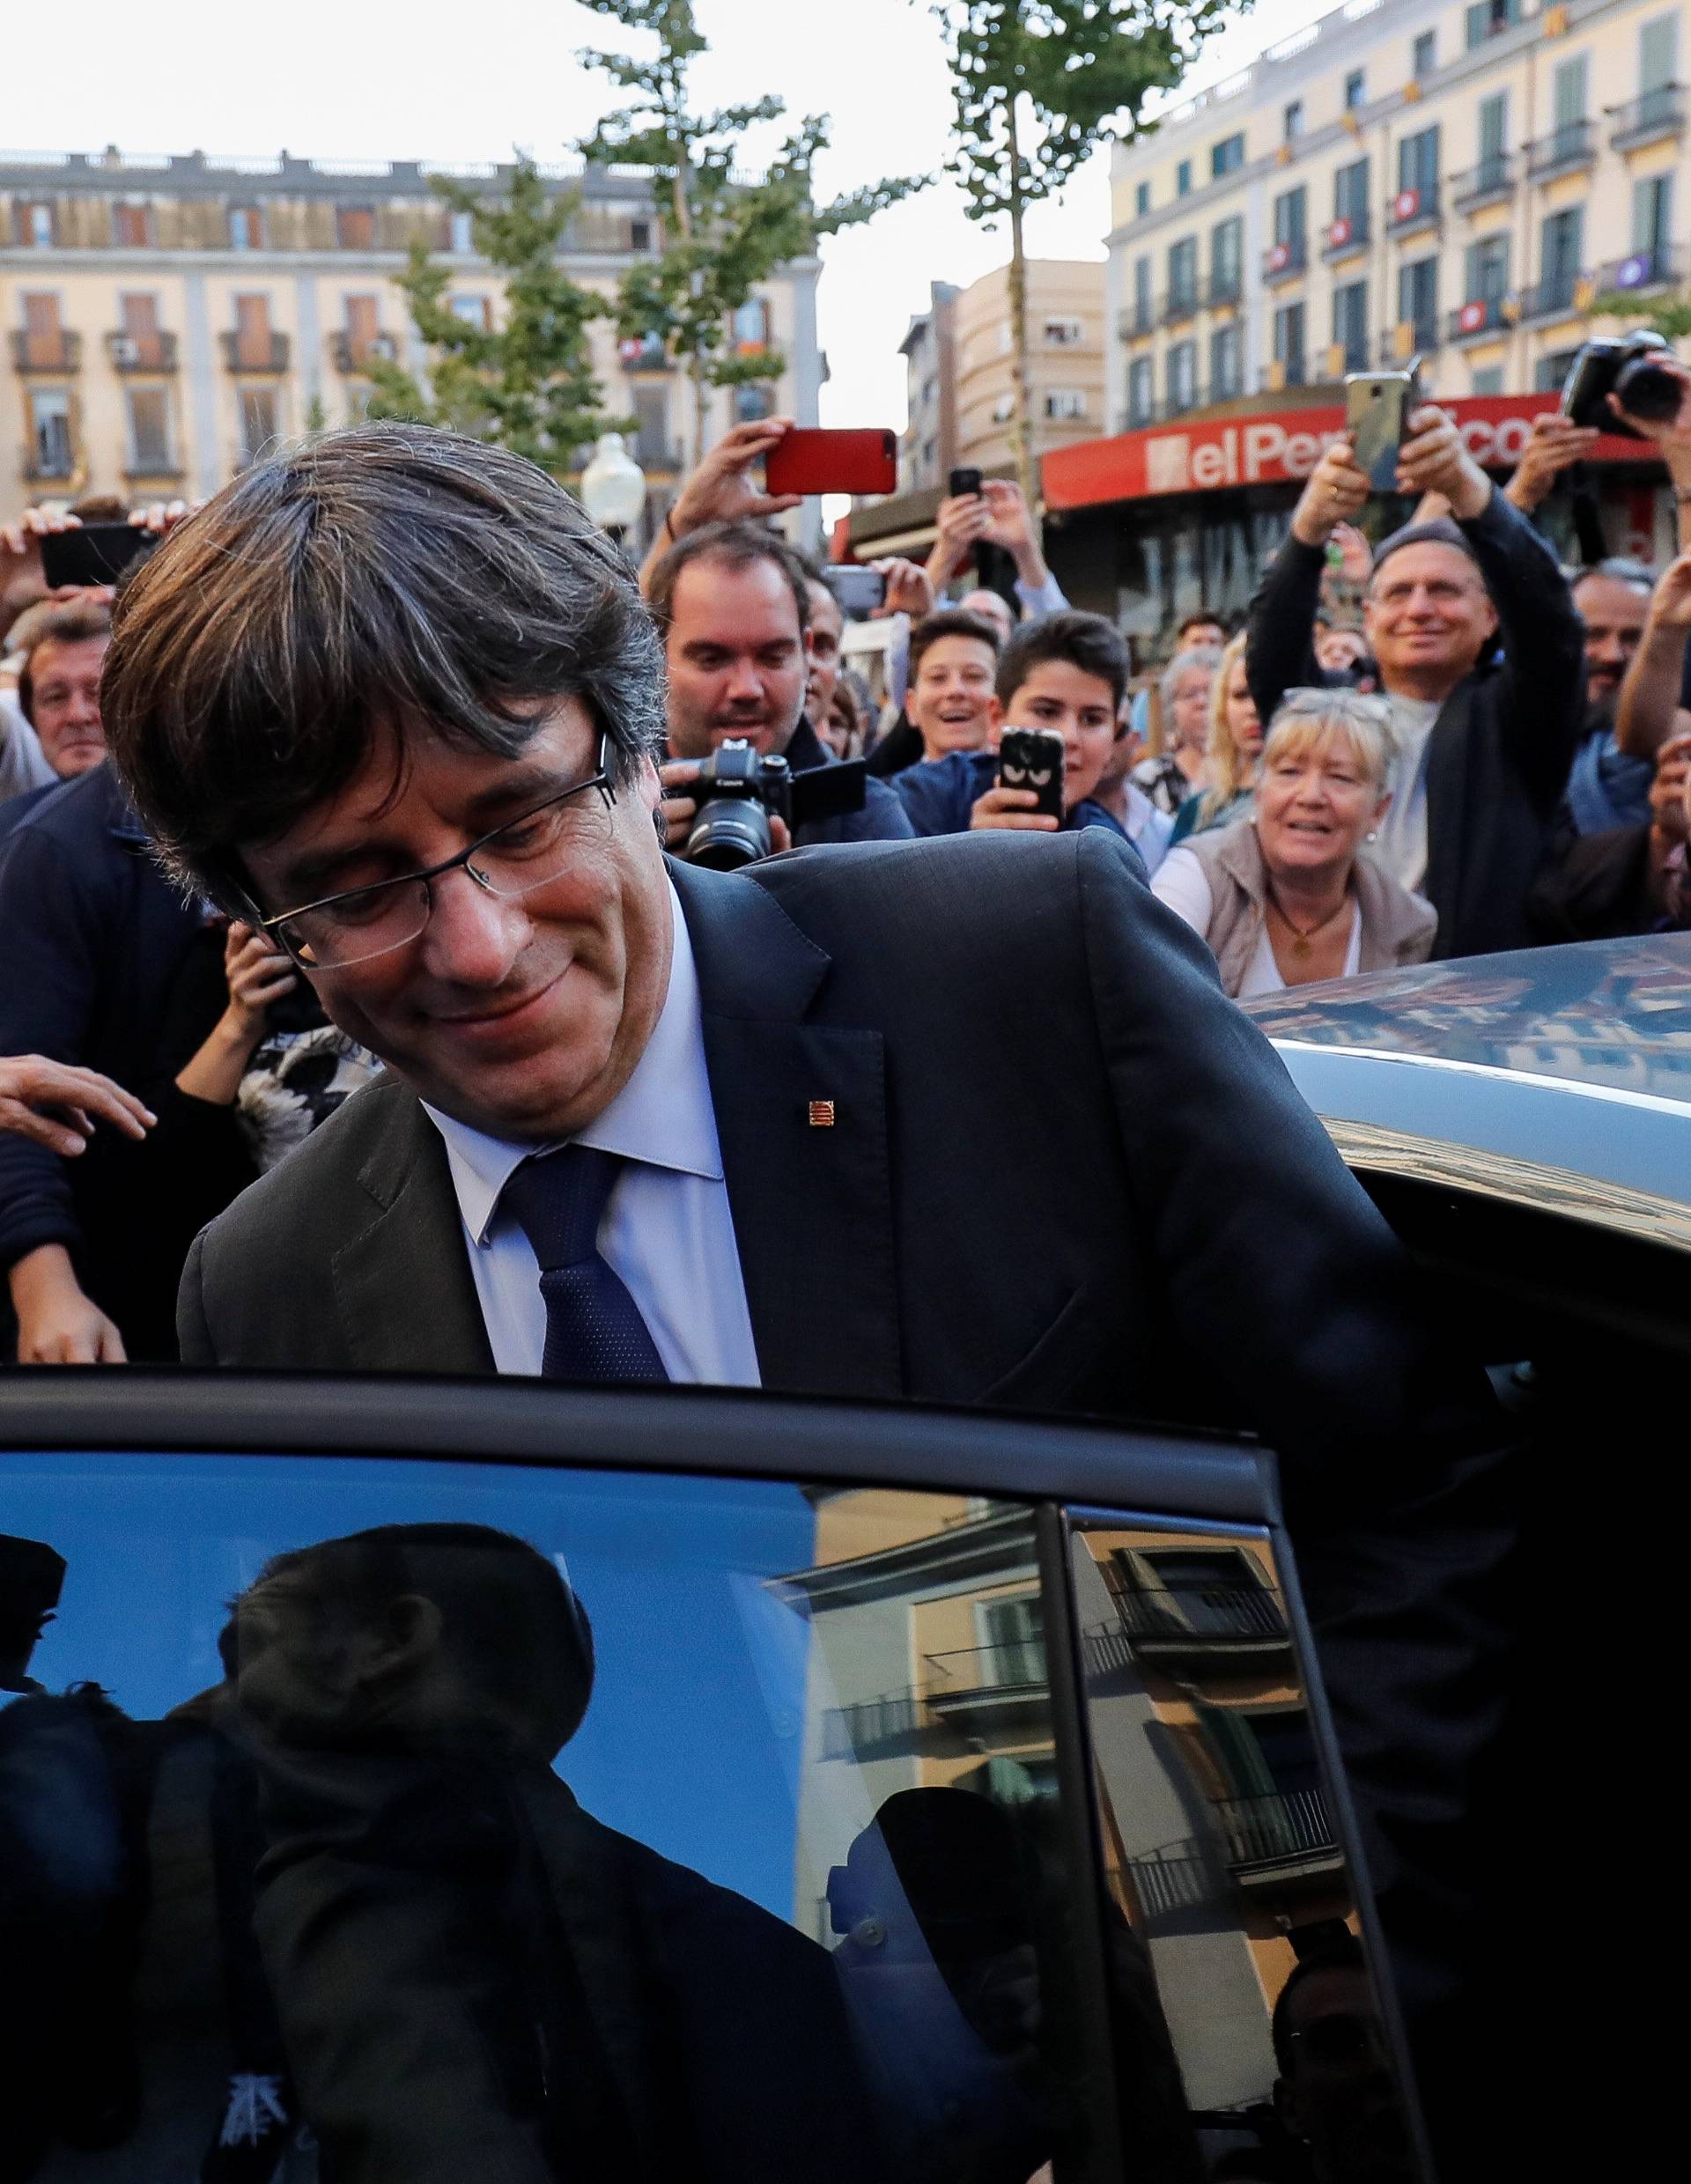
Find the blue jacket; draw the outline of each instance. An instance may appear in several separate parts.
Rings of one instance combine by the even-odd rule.
[[[871,776],[866,782],[866,801],[862,810],[801,826],[795,831],[794,846],[872,840],[908,839],[915,831],[894,788],[887,782]],[[809,720],[801,716],[784,753],[794,776],[837,762],[817,737]]]
[[[923,837],[969,831],[972,806],[996,779],[997,757],[993,752],[953,752],[941,758],[912,765],[893,778],[892,787],[903,804],[915,834]],[[1125,831],[1112,815],[1089,798],[1066,814],[1063,830],[1101,825],[1126,840]]]

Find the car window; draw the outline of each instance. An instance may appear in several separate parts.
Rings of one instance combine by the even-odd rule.
[[[971,2183],[1103,2176],[1110,2107],[1086,2064],[1088,1912],[1053,1738],[1045,1634],[1052,1627],[1030,1507],[982,1498],[579,1470],[364,1458],[59,1454],[0,1457],[0,1952],[8,1965],[0,2169],[21,2176],[103,2176],[366,2180],[791,2178]],[[1188,2143],[1177,2076],[1154,2003],[1146,2017],[1154,2126],[1171,2146]]]
[[[1380,1999],[1373,1983],[1338,1811],[1325,1770],[1296,1626],[1267,1533],[1089,1519],[1075,1526],[1072,1557],[1108,1900],[1119,1957],[1111,1985],[1130,2046],[1138,2034],[1140,1983],[1153,1982],[1208,2178],[1361,2177],[1407,2183],[1420,2173]],[[1129,2144],[1136,2136],[1133,2074],[1124,2070],[1123,2132]]]

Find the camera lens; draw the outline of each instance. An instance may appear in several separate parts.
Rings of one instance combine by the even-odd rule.
[[[1682,389],[1680,380],[1654,358],[1644,358],[1627,364],[1619,374],[1614,389],[1622,406],[1634,416],[1652,423],[1669,423],[1678,416]]]
[[[699,808],[684,851],[688,860],[715,870],[733,870],[771,855],[773,845],[768,811],[755,796],[713,798]]]

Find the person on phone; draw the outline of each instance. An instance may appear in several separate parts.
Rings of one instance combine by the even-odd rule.
[[[1433,955],[1445,958],[1531,944],[1525,898],[1545,855],[1575,754],[1584,708],[1584,635],[1567,583],[1544,541],[1466,453],[1457,426],[1443,410],[1425,404],[1410,416],[1396,478],[1405,494],[1443,493],[1452,519],[1409,527],[1385,540],[1377,552],[1364,601],[1364,628],[1391,709],[1395,756],[1377,856],[1401,886],[1430,900],[1439,917]],[[1287,690],[1324,681],[1311,645],[1327,542],[1336,526],[1360,515],[1371,489],[1347,433],[1329,444],[1298,502],[1289,535],[1252,605],[1247,656],[1250,682],[1262,719],[1271,719]]]
[[[1289,692],[1269,730],[1252,815],[1172,845],[1152,883],[1154,892],[1204,937],[1217,962],[1224,990],[1235,999],[1428,959],[1436,914],[1367,854],[1386,813],[1392,749],[1388,700],[1325,688]]]
[[[804,715],[811,607],[802,564],[783,539],[756,523],[745,521],[691,529],[654,565],[647,580],[647,601],[664,637],[668,670],[668,762],[662,769],[663,816],[670,847],[684,846],[698,808],[691,789],[698,764],[730,740],[746,741],[763,755],[783,756],[794,776],[835,762]],[[908,838],[912,830],[897,795],[882,781],[866,778],[862,808],[797,825],[792,837],[778,815],[772,823],[777,849],[821,843]]]
[[[1024,621],[1067,609],[1068,600],[1045,562],[1036,525],[1020,486],[1007,479],[984,478],[978,492],[945,497],[936,513],[936,540],[925,565],[936,601],[969,564],[978,544],[989,544],[1005,552],[1014,568],[1013,588],[1020,618]],[[958,603],[979,612],[982,604],[977,589]],[[1008,618],[1012,609],[1001,593],[993,592]]]
[[[1026,625],[999,660],[996,684],[998,719],[990,728],[990,748],[980,751],[956,750],[897,776],[895,783],[916,833],[927,837],[978,830],[1050,832],[1097,826],[1126,837],[1125,826],[1093,796],[1125,726],[1119,719],[1128,669],[1126,643],[1104,618],[1070,610]],[[1033,788],[1001,784],[998,745],[1004,728],[1037,728],[1063,739],[1062,819],[1037,808],[1041,799]]]

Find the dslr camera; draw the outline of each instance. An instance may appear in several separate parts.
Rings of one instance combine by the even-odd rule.
[[[1671,346],[1658,333],[1639,329],[1622,337],[1599,337],[1586,342],[1577,352],[1562,390],[1562,412],[1577,425],[1597,427],[1606,432],[1640,439],[1647,438],[1608,407],[1606,397],[1613,392],[1626,409],[1640,418],[1657,423],[1672,422],[1680,410],[1683,382],[1675,372],[1663,367],[1674,362]]]
[[[699,765],[693,793],[697,800],[697,813],[683,852],[688,860],[716,870],[734,870],[770,855],[773,845],[769,815],[774,812],[792,823],[791,772],[784,756],[762,755],[746,740],[729,740]]]

